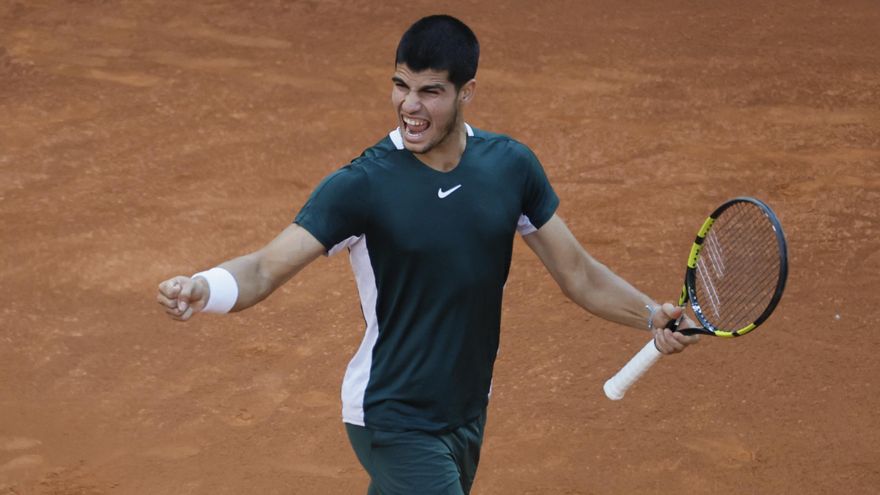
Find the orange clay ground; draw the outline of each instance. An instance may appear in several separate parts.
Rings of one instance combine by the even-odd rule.
[[[605,400],[601,386],[645,341],[646,334],[601,321],[567,302],[533,254],[517,239],[504,311],[502,340],[484,452],[473,494],[873,494],[880,490],[880,429],[877,425],[880,336],[880,5],[873,1],[700,2],[670,1],[427,2],[305,1],[1,1],[0,10],[0,494],[362,494],[368,482],[345,439],[338,396],[344,367],[359,343],[363,324],[346,256],[319,260],[261,305],[238,315],[198,317],[187,325],[168,320],[154,300],[157,283],[175,274],[189,274],[261,246],[289,223],[317,181],[381,138],[396,123],[389,99],[394,49],[405,27],[423,15],[447,11],[471,24],[483,44],[477,97],[467,114],[470,124],[516,137],[536,150],[563,202],[559,212],[591,253],[657,299],[677,299],[687,251],[700,222],[721,200],[738,195],[760,196],[777,210],[790,241],[791,269],[788,289],[776,314],[757,332],[736,342],[707,339],[684,354],[665,359],[619,403]]]

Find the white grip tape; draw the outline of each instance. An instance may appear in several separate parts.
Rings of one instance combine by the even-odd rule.
[[[623,398],[627,390],[652,366],[657,362],[662,355],[657,349],[652,338],[616,375],[606,381],[603,388],[607,397],[612,400],[619,400]]]
[[[222,268],[216,267],[207,271],[196,273],[190,278],[200,277],[204,278],[208,284],[210,293],[209,298],[202,312],[209,313],[228,313],[234,306],[238,297],[238,285],[233,275],[228,271]]]

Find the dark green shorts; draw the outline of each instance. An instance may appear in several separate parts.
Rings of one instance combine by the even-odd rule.
[[[393,432],[370,429],[345,423],[350,441],[359,460],[372,479],[367,495],[467,495],[470,491],[477,469],[486,419],[485,412],[481,417],[452,431],[443,433],[433,433],[417,431]]]

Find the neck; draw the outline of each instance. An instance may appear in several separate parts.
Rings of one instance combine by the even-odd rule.
[[[441,172],[449,172],[458,165],[466,147],[467,133],[463,122],[456,122],[454,127],[441,143],[439,143],[426,153],[414,154],[416,158],[429,167]]]

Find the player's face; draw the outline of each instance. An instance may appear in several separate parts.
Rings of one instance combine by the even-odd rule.
[[[405,148],[414,153],[427,153],[450,140],[454,130],[462,126],[460,107],[464,100],[463,91],[458,91],[448,79],[447,71],[426,70],[415,72],[403,63],[396,67],[393,77],[392,103],[397,113],[402,136]]]

